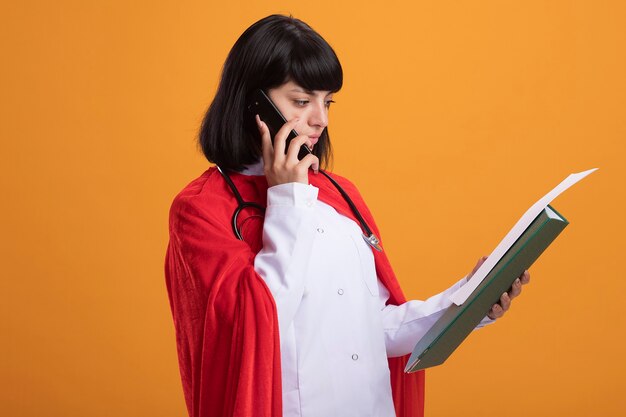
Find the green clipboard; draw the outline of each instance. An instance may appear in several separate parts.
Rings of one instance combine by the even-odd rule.
[[[480,284],[461,305],[452,304],[442,316],[417,343],[405,367],[405,372],[409,373],[442,364],[482,320],[504,292],[509,290],[516,278],[520,276],[524,270],[528,269],[569,223],[565,218],[558,213],[555,209],[548,205],[534,220],[497,263]]]

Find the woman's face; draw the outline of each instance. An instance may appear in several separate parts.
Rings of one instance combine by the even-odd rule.
[[[305,135],[309,137],[314,146],[325,128],[328,124],[328,112],[332,99],[333,93],[329,91],[308,91],[292,81],[288,81],[280,86],[268,91],[268,95],[286,119],[290,120],[297,117],[301,120],[296,124],[295,130],[301,135]]]

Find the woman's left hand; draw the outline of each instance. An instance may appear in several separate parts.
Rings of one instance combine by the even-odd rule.
[[[494,320],[503,316],[510,307],[513,299],[521,294],[522,290],[522,286],[528,284],[530,281],[530,275],[527,269],[514,282],[508,291],[502,294],[498,303],[494,304],[487,315],[490,319]],[[468,277],[468,281],[473,274],[477,271],[487,258],[488,257],[482,257],[472,271]]]

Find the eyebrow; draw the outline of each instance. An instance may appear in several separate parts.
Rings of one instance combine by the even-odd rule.
[[[311,95],[315,95],[313,91],[311,90],[307,90],[300,88],[297,87],[290,90],[292,92],[302,92]],[[325,96],[331,95],[334,92],[330,92]]]
[[[313,94],[313,91],[311,90],[305,90],[296,87],[296,88],[291,89],[290,91],[297,92],[303,92],[309,94]]]

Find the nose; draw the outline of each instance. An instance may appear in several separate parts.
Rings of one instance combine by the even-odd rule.
[[[328,125],[328,110],[325,101],[322,100],[321,102],[316,102],[312,109],[309,120],[309,125],[323,129]]]

